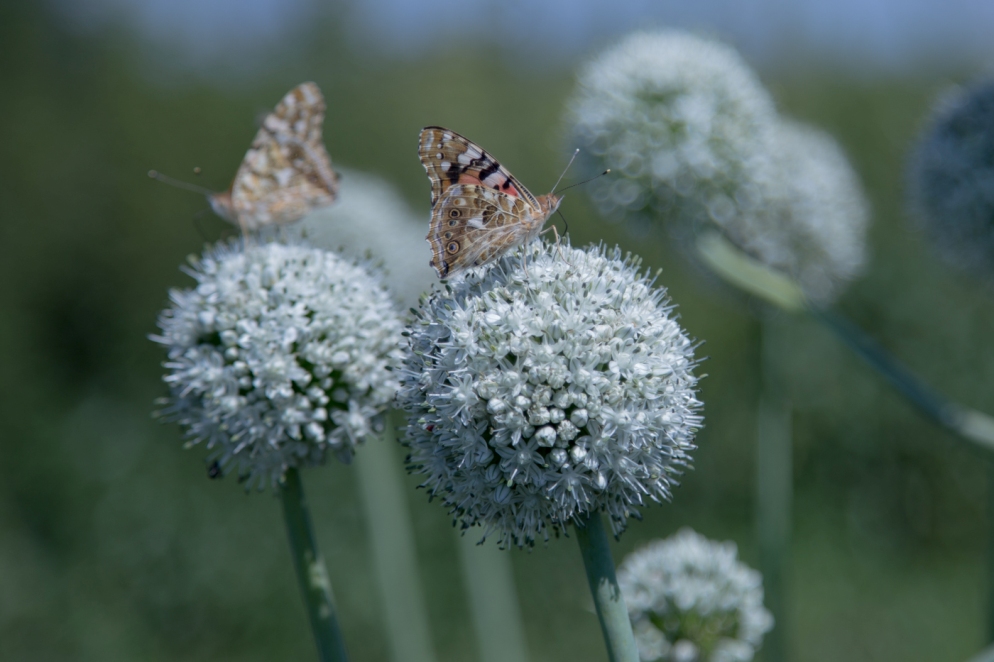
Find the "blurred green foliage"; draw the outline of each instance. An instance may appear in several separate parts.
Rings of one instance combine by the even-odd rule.
[[[277,500],[265,493],[246,495],[232,480],[207,481],[202,450],[182,451],[177,428],[152,421],[152,400],[162,394],[160,348],[147,341],[169,287],[190,285],[176,267],[229,228],[202,211],[204,200],[147,180],[149,167],[180,177],[201,165],[203,185],[224,189],[254,133],[253,118],[300,80],[315,79],[330,100],[325,140],[335,162],[390,178],[428,219],[428,186],[415,152],[416,133],[425,124],[449,125],[485,145],[535,191],[547,190],[566,161],[560,117],[573,80],[571,71],[460,48],[404,63],[347,50],[331,25],[316,26],[297,56],[259,77],[226,85],[140,68],[139,49],[124,37],[85,38],[66,31],[41,8],[0,6],[0,201],[0,431],[0,660],[233,660],[312,659],[313,647],[294,581]],[[960,661],[981,647],[984,612],[984,470],[978,454],[923,420],[818,326],[796,319],[785,352],[795,413],[795,524],[791,592],[796,614],[790,639],[797,661]],[[902,204],[903,160],[934,96],[948,81],[856,79],[807,68],[766,77],[784,112],[829,130],[845,145],[866,185],[874,210],[870,267],[839,306],[939,390],[972,406],[994,413],[994,311],[990,293],[938,263],[906,219]],[[745,560],[755,566],[752,515],[759,326],[748,305],[669,251],[664,237],[634,237],[594,216],[580,192],[571,192],[564,206],[574,243],[617,242],[643,255],[679,304],[683,322],[702,345],[706,423],[695,465],[670,505],[648,507],[615,547],[616,560],[641,543],[689,525],[712,538],[737,540]],[[350,468],[335,463],[303,474],[354,660],[386,660],[367,537]],[[568,539],[512,555],[533,660],[602,660],[602,648],[575,541]],[[473,643],[448,517],[413,486],[409,493],[437,650],[442,660],[473,659]]]

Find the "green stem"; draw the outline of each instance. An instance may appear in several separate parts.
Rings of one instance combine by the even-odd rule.
[[[994,450],[994,420],[985,414],[968,408],[943,397],[892,357],[871,338],[852,323],[840,316],[829,311],[811,309],[812,316],[835,334],[838,338],[881,375],[888,383],[923,414],[939,425],[989,452]]]
[[[473,623],[477,640],[479,662],[528,662],[528,654],[524,629],[522,624],[512,565],[511,550],[500,550],[492,540],[483,545],[477,543],[481,533],[481,529],[473,528],[461,535],[457,530],[460,559]]]
[[[761,354],[762,393],[757,416],[756,488],[757,492],[757,534],[760,556],[760,568],[763,576],[765,604],[775,618],[775,627],[765,638],[763,644],[763,659],[767,662],[782,662],[787,659],[787,636],[789,628],[789,611],[787,581],[792,523],[793,479],[791,417],[790,405],[785,393],[779,360],[786,342],[786,322],[778,311],[768,311],[762,325]]]
[[[391,660],[395,662],[434,662],[437,658],[433,646],[416,550],[416,540],[408,507],[401,458],[396,454],[400,446],[396,443],[394,421],[389,416],[383,438],[371,437],[360,448],[355,460],[364,511],[372,549],[372,561],[375,569]]]
[[[789,278],[747,255],[719,234],[713,232],[702,235],[697,244],[698,255],[714,272],[731,284],[783,310],[794,312],[807,311],[884,378],[892,387],[929,419],[960,437],[989,452],[994,452],[994,417],[947,399],[930,387],[881,348],[873,339],[851,322],[829,311],[812,307],[800,287]]]
[[[639,656],[627,609],[615,575],[615,568],[600,514],[595,512],[589,516],[583,524],[575,527],[589,585],[593,598],[607,649],[609,662],[639,662]]]
[[[324,662],[347,662],[348,658],[344,641],[337,619],[330,582],[325,564],[318,551],[299,474],[295,468],[286,470],[280,492],[289,541],[296,572],[317,646],[319,661]]]
[[[986,643],[994,642],[994,459],[988,459],[987,464],[987,555],[987,605],[986,626],[985,630]],[[994,660],[994,646],[990,652],[992,662]]]

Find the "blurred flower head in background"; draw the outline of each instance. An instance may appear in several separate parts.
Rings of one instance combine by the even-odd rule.
[[[732,48],[680,31],[635,34],[591,62],[581,73],[569,113],[570,129],[590,170],[611,169],[613,175],[591,182],[589,191],[596,206],[606,217],[625,220],[637,230],[655,229],[664,222],[683,249],[692,252],[697,237],[709,228],[717,229],[742,251],[796,280],[812,300],[825,304],[836,295],[841,284],[856,275],[863,263],[867,209],[858,180],[840,148],[825,134],[780,120],[771,99],[756,76]]]
[[[397,385],[391,369],[399,363],[401,323],[380,280],[362,265],[327,251],[304,246],[269,243],[241,248],[241,242],[209,251],[186,271],[198,282],[194,288],[170,291],[171,306],[159,316],[160,335],[151,338],[168,349],[164,380],[171,390],[161,414],[181,424],[191,444],[204,442],[225,473],[233,470],[251,486],[276,485],[287,468],[322,464],[329,448],[343,461],[349,461],[356,443],[383,424],[379,417],[395,395]]]
[[[591,182],[589,192],[598,209],[608,217],[646,225],[665,221],[684,225],[748,223],[750,217],[763,212],[764,192],[760,176],[771,167],[768,145],[776,114],[773,102],[754,73],[732,48],[711,40],[675,31],[636,33],[587,64],[578,75],[578,88],[570,104],[569,125],[586,165],[592,172],[612,168],[612,176]]]
[[[306,239],[310,245],[330,250],[341,250],[344,254],[356,257],[369,257],[383,263],[384,281],[390,290],[406,308],[416,305],[421,294],[429,289],[438,280],[429,264],[431,253],[425,238],[427,219],[416,215],[393,186],[377,176],[350,170],[340,172],[342,184],[335,205],[312,213],[288,230]]]
[[[632,622],[641,659],[645,661],[688,662],[747,662],[753,659],[765,633],[773,628],[773,618],[763,605],[762,575],[737,560],[737,549],[735,543],[711,541],[687,527],[669,538],[651,543],[626,557],[619,567],[617,576]]]
[[[912,211],[942,255],[951,263],[982,277],[994,286],[994,81],[987,80],[950,94],[938,103],[928,126],[920,138],[910,161],[908,184],[909,201]]]
[[[842,149],[830,135],[818,129],[784,119],[777,125],[775,147],[783,185],[786,190],[786,203],[778,223],[745,237],[740,247],[767,265],[791,276],[814,302],[824,304],[835,298],[844,285],[860,273],[866,258],[866,232],[869,221],[869,209],[859,180]]]
[[[617,535],[646,500],[668,500],[677,475],[688,464],[695,434],[702,421],[693,372],[693,344],[674,319],[665,291],[639,272],[639,260],[622,257],[619,249],[558,247],[536,241],[460,278],[422,300],[418,318],[409,326],[410,347],[401,376],[399,402],[408,419],[406,442],[411,448],[410,469],[425,476],[423,485],[446,504],[465,528],[480,524],[486,535],[497,533],[499,544],[531,545],[591,513],[605,510]]]

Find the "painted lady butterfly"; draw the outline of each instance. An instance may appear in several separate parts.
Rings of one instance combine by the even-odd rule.
[[[441,278],[450,277],[465,269],[487,263],[513,247],[528,242],[540,233],[545,222],[557,210],[562,198],[552,193],[536,197],[530,192],[505,168],[479,146],[453,131],[432,125],[420,131],[419,154],[431,182],[431,219],[427,239],[433,254],[430,264]]]
[[[270,225],[292,223],[313,210],[331,204],[337,195],[338,175],[333,170],[322,140],[322,128],[326,106],[319,88],[313,82],[305,82],[288,92],[272,112],[265,117],[228,190],[221,193],[210,193],[207,197],[216,214],[241,227],[244,233]]]

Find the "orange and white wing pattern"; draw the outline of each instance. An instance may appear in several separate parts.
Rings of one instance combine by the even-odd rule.
[[[433,206],[449,186],[456,184],[472,184],[486,186],[500,191],[512,197],[522,197],[528,203],[537,207],[538,201],[505,167],[479,146],[456,132],[438,126],[429,126],[421,131],[419,143],[419,155],[431,181]]]
[[[431,182],[432,215],[427,240],[432,249],[431,265],[441,279],[450,277],[467,268],[484,264],[516,245],[523,243],[535,236],[558,205],[559,198],[551,194],[537,198],[494,158],[479,146],[453,131],[432,125],[420,131],[419,155]]]
[[[219,214],[240,225],[244,231],[255,230],[265,226],[295,222],[312,210],[332,204],[337,194],[338,176],[333,169],[322,139],[322,128],[326,105],[317,84],[306,82],[291,90],[264,120],[238,170],[229,191],[214,196],[210,202]]]

